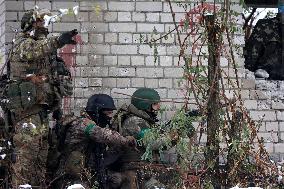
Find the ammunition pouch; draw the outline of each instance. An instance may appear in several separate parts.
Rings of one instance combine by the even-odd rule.
[[[50,85],[48,83],[36,84],[31,81],[14,81],[16,82],[11,82],[7,84],[3,97],[4,95],[6,99],[4,106],[9,110],[13,112],[18,111],[26,111],[33,107],[35,105],[43,104],[47,104],[52,101],[52,97],[48,97],[52,94],[51,88],[46,86],[46,85]],[[49,88],[47,91],[45,89]]]

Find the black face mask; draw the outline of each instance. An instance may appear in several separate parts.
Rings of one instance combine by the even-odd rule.
[[[146,111],[147,113],[154,122],[158,122],[159,121],[158,117],[157,119],[158,113],[155,111]]]
[[[88,112],[88,114],[94,122],[95,121],[98,125],[98,126],[103,127],[103,128],[107,126],[108,125],[110,125],[111,117],[108,116],[101,111],[98,112],[100,113],[92,112]]]

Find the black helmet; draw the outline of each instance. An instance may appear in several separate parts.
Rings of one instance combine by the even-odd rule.
[[[102,110],[116,110],[116,108],[114,104],[114,101],[112,97],[106,94],[94,94],[96,95],[92,95],[88,100],[87,105],[85,110],[88,112],[94,112]]]

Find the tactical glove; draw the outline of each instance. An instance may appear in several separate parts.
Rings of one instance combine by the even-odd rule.
[[[78,34],[78,32],[75,28],[74,30],[62,33],[60,37],[59,35],[58,42],[60,47],[62,47],[67,44],[74,44],[75,46],[76,42],[76,41],[72,39],[74,36]]]

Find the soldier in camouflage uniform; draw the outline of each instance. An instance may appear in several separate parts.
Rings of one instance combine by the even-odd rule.
[[[47,38],[48,30],[44,26],[44,16],[52,14],[48,10],[42,9],[31,10],[24,14],[21,23],[21,27],[22,31],[16,37],[11,52],[10,63],[7,70],[10,77],[10,80],[5,90],[6,104],[2,105],[7,115],[6,119],[12,127],[13,134],[12,138],[14,149],[16,156],[16,161],[11,167],[13,188],[17,188],[21,184],[30,184],[34,187],[45,188],[46,160],[47,162],[48,144],[47,138],[49,129],[48,114],[61,107],[61,97],[72,94],[72,89],[69,85],[72,83],[70,75],[62,75],[55,70],[52,64],[52,60],[53,52],[67,44],[76,44],[76,42],[71,38],[77,34],[76,30],[63,33],[58,37],[53,37]],[[63,61],[62,67],[65,66]]]
[[[114,123],[120,132],[124,136],[134,136],[136,140],[141,140],[144,136],[145,132],[152,128],[158,120],[157,117],[157,112],[160,108],[160,97],[157,91],[153,89],[145,88],[140,88],[134,92],[131,99],[131,103],[128,107],[126,104],[122,106],[114,117]],[[120,169],[121,177],[121,183],[117,185],[117,188],[126,189],[134,189],[139,188],[144,189],[165,188],[164,184],[168,185],[169,179],[165,178],[171,174],[169,170],[157,163],[151,164],[140,159],[145,152],[146,146],[142,145],[137,147],[139,151],[128,150],[124,153],[116,164],[121,165]],[[153,149],[158,149],[161,141],[157,141],[157,143]],[[156,162],[160,161],[159,160],[160,157],[156,158]]]
[[[280,80],[284,80],[284,65],[282,65],[281,56],[282,56],[281,33],[281,27],[280,14],[273,18],[263,19],[258,20],[251,35],[246,43],[244,51],[245,61],[245,68],[253,72],[259,69],[265,70],[269,75],[269,79]]]
[[[89,98],[87,104],[86,111],[82,113],[82,116],[78,118],[74,117],[65,117],[62,121],[59,134],[59,147],[61,154],[58,171],[56,172],[55,179],[56,180],[51,188],[61,189],[71,184],[79,183],[88,188],[94,187],[93,178],[96,177],[88,165],[89,161],[97,161],[96,159],[90,160],[88,155],[89,147],[96,147],[96,145],[105,145],[116,146],[116,148],[124,147],[129,148],[129,147],[134,148],[136,144],[134,137],[123,137],[117,132],[107,128],[107,124],[112,117],[112,113],[115,108],[113,100],[110,96],[103,94],[96,94]],[[104,159],[104,153],[100,152],[95,158]],[[102,167],[98,166],[96,171],[99,172]],[[99,188],[102,188],[100,184]]]

